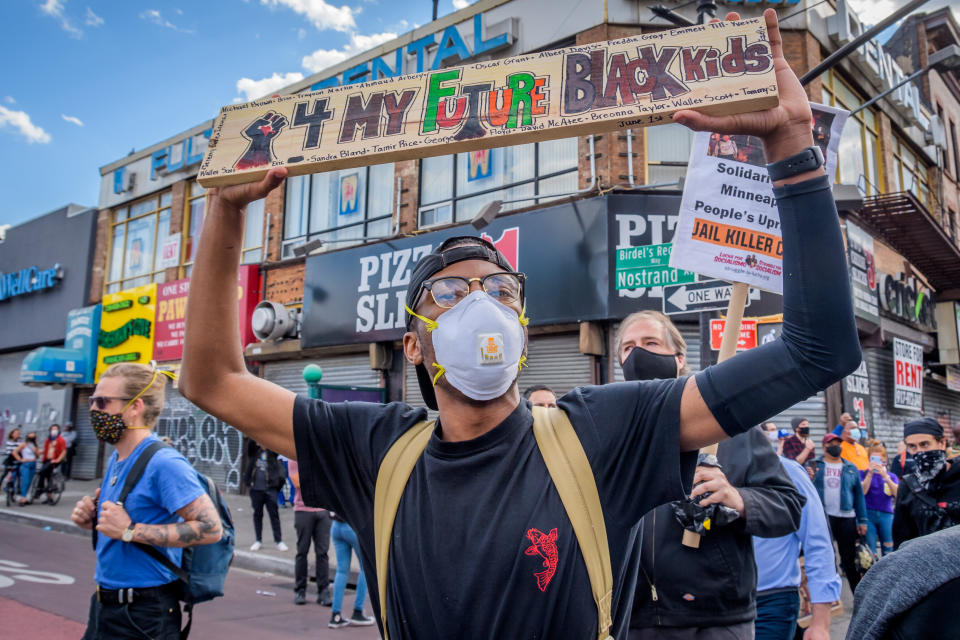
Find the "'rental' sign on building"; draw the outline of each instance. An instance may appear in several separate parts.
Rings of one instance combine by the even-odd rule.
[[[197,179],[205,188],[258,180],[273,166],[286,166],[293,175],[383,163],[414,158],[670,122],[673,111],[692,108],[715,115],[747,112],[776,106],[778,97],[770,46],[762,19],[699,25],[676,30],[641,34],[616,40],[458,66],[223,107],[214,124],[212,136]]]

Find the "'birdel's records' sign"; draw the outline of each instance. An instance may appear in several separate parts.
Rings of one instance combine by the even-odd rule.
[[[494,243],[512,265],[527,276],[527,313],[533,325],[564,323],[605,318],[608,280],[606,201],[600,197],[534,211],[498,218],[479,235]],[[307,259],[304,287],[304,307],[301,343],[304,348],[351,343],[397,340],[405,333],[406,315],[404,308],[405,296],[413,268],[417,261],[450,237],[477,234],[472,226],[464,225],[427,234],[312,256]]]
[[[772,55],[763,19],[698,25],[676,30],[641,34],[607,42],[534,53],[350,85],[222,107],[197,179],[205,188],[258,180],[273,166],[285,166],[294,175],[587,134],[612,129],[669,123],[673,111],[691,108],[716,115],[747,112],[776,106],[778,98]]]

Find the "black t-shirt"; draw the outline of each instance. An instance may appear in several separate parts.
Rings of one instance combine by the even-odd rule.
[[[530,405],[523,400],[511,415],[483,436],[465,442],[444,442],[435,431],[409,479],[394,524],[388,572],[388,626],[391,639],[595,639],[597,617],[585,565],[575,535],[533,435]],[[574,389],[560,400],[583,445],[595,477],[605,518],[614,576],[613,610],[615,638],[620,636],[630,609],[635,568],[625,567],[631,527],[655,506],[681,497],[692,476],[696,454],[680,455],[678,424],[684,379],[622,383]],[[334,510],[355,528],[374,607],[379,611],[375,569],[373,517],[374,490],[380,462],[398,437],[426,417],[426,411],[403,404],[331,403],[297,397],[293,419],[304,503]]]

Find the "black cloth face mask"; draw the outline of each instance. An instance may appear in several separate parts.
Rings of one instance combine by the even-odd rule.
[[[631,351],[629,355],[622,365],[625,380],[632,381],[678,378],[678,364],[675,355],[658,354],[636,345]]]

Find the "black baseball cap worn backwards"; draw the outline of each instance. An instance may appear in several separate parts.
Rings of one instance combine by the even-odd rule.
[[[497,265],[506,271],[513,272],[513,268],[502,254],[488,241],[476,236],[457,236],[445,240],[435,251],[422,257],[414,267],[406,295],[406,306],[415,311],[422,289],[422,284],[444,268],[458,262],[469,260],[483,260]],[[415,366],[419,385],[425,403],[430,409],[437,410],[438,406],[432,382],[424,364]],[[405,327],[409,330],[414,317],[408,314]]]

